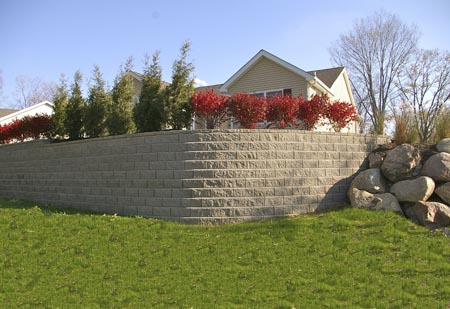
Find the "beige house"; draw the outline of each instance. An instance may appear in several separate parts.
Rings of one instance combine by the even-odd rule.
[[[134,89],[134,103],[137,103],[139,100],[143,84],[143,74],[137,72],[131,71],[130,75],[133,77]],[[163,81],[161,81],[161,88],[163,89],[167,87],[170,83]]]
[[[21,119],[27,116],[34,116],[40,114],[53,115],[53,104],[48,101],[44,101],[20,110],[6,109],[0,109],[0,125],[5,125],[17,119]]]
[[[349,102],[354,105],[354,101],[347,72],[344,67],[340,67],[310,71],[305,71],[262,49],[234,74],[223,84],[220,84],[196,88],[196,91],[208,91],[212,89],[217,92],[227,95],[232,95],[235,93],[246,93],[253,94],[257,96],[270,96],[283,95],[302,96],[307,99],[316,94],[322,94],[326,93],[332,101],[337,100]],[[347,132],[358,133],[358,122],[353,122],[348,127]],[[316,129],[320,131],[327,131],[332,129],[329,126],[325,125]],[[234,128],[233,121],[223,125],[223,128]],[[138,74],[136,74],[135,78],[136,82],[134,86],[139,85]],[[203,128],[203,124],[196,124],[193,128]]]

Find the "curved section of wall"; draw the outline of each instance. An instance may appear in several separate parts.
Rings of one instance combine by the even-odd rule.
[[[0,195],[31,200],[38,202],[91,211],[167,219],[191,223],[225,223],[293,215],[335,208],[346,202],[346,193],[351,176],[360,169],[368,152],[386,141],[375,136],[287,130],[204,130],[200,131],[171,131],[101,138],[71,142],[53,143],[42,141],[0,146]]]

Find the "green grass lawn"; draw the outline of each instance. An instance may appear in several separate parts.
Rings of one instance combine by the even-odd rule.
[[[339,211],[279,220],[211,227],[182,225],[158,220],[67,212],[22,201],[0,198],[0,308],[30,307],[139,308],[147,307],[174,308],[293,308],[340,307],[353,308],[446,308],[450,303],[450,239],[441,232],[431,232],[393,213],[347,209]]]

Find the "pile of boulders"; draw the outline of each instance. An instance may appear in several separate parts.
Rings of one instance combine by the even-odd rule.
[[[424,161],[420,149],[408,144],[398,146],[385,152],[372,152],[368,157],[369,169],[363,171],[356,176],[351,183],[348,193],[352,206],[360,208],[391,210],[402,214],[414,221],[431,229],[450,226],[450,137],[440,141],[436,146],[437,151]]]

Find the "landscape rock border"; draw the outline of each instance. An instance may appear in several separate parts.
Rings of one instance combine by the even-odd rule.
[[[450,139],[443,139],[435,146],[423,147],[404,144],[391,148],[387,146],[380,147],[368,155],[369,168],[359,173],[351,182],[348,194],[352,207],[379,210],[388,210],[403,214],[408,218],[419,224],[431,229],[450,226],[450,151],[449,147]]]

